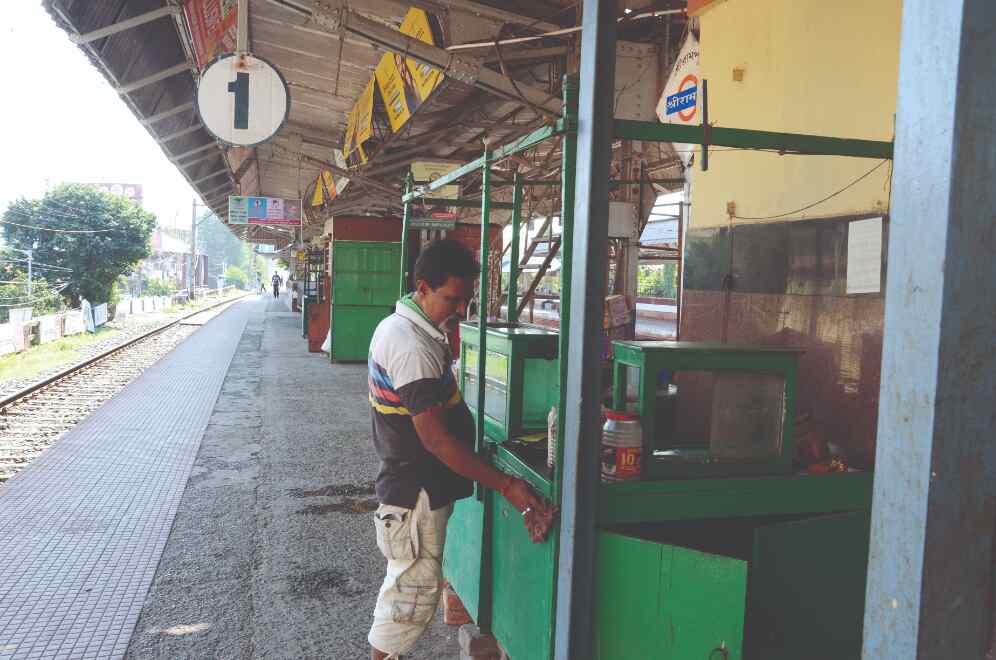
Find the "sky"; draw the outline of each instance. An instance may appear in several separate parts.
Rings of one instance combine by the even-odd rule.
[[[0,0],[0,80],[4,93],[0,105],[0,212],[19,197],[41,197],[47,187],[63,182],[101,182],[140,183],[143,188],[143,207],[156,215],[160,226],[189,228],[192,202],[194,192],[109,84],[41,6],[40,0]]]

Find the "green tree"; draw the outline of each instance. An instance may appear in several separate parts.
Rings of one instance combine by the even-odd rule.
[[[677,298],[677,265],[673,263],[640,265],[638,271],[638,280],[637,295],[649,297]]]
[[[246,289],[249,281],[249,277],[243,269],[233,265],[231,265],[226,268],[224,275],[226,281],[226,285],[232,285],[242,289]]]
[[[29,200],[22,198],[11,203],[3,215],[3,236],[9,247],[20,249],[34,249],[34,261],[39,264],[69,269],[65,276],[68,282],[61,294],[75,305],[83,297],[95,304],[110,301],[114,281],[121,275],[130,272],[135,264],[150,255],[149,240],[155,225],[155,217],[123,197],[99,192],[95,187],[75,184],[59,185],[40,199]],[[16,262],[17,272],[26,272],[26,264],[20,261]]]
[[[202,216],[198,222],[198,251],[208,256],[209,270],[214,274],[219,275],[223,274],[222,269],[228,265],[234,265],[244,270],[248,268],[251,251],[247,244],[235,237],[229,229],[212,212]]]
[[[153,296],[164,296],[171,295],[177,291],[176,287],[172,281],[159,278],[148,278],[143,281],[143,294]]]

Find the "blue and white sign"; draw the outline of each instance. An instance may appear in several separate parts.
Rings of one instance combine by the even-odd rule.
[[[691,32],[682,46],[657,105],[656,112],[658,119],[663,123],[670,123],[686,125],[697,125],[702,121],[698,109],[699,65],[699,42]],[[675,149],[686,166],[690,163],[695,150],[694,145],[674,144]]]
[[[671,96],[666,97],[666,114],[669,116],[690,109],[694,111],[697,101],[697,84],[693,83],[690,87],[679,91]]]

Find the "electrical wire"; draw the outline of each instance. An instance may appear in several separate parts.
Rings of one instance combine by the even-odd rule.
[[[61,229],[24,224],[6,220],[0,220],[0,224],[6,224],[28,229],[43,231],[47,231],[55,233],[74,234],[90,234],[103,233],[116,231],[118,230],[113,228],[94,230],[77,230]]]
[[[4,304],[0,304],[0,307],[8,308],[11,307],[18,307],[46,300],[53,294],[58,294],[68,286],[67,284],[55,289],[49,289],[46,295],[30,298],[23,299],[16,303]],[[0,300],[9,300],[14,298],[0,298]]]
[[[732,215],[731,219],[742,220],[759,221],[777,219],[797,214],[812,208],[841,194],[854,186],[872,174],[877,170],[887,163],[892,161],[889,159],[884,159],[868,171],[844,187],[825,197],[803,207],[786,212],[768,216],[753,217]]]
[[[45,270],[52,270],[68,272],[74,272],[73,269],[45,264],[32,261],[32,268],[39,268]],[[28,259],[14,258],[5,258],[2,263],[28,263]]]

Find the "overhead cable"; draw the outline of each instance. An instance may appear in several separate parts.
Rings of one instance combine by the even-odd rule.
[[[114,228],[91,230],[83,230],[61,229],[23,224],[7,220],[0,220],[0,224],[6,224],[28,229],[43,231],[47,231],[55,233],[76,234],[90,234],[112,232],[118,230]]]
[[[891,162],[891,158],[882,161],[865,173],[847,185],[833,193],[823,198],[805,206],[794,210],[769,216],[753,217],[732,215],[731,219],[756,221],[777,219],[797,214],[807,210],[825,202],[841,194],[854,186],[872,174],[887,163]]]

